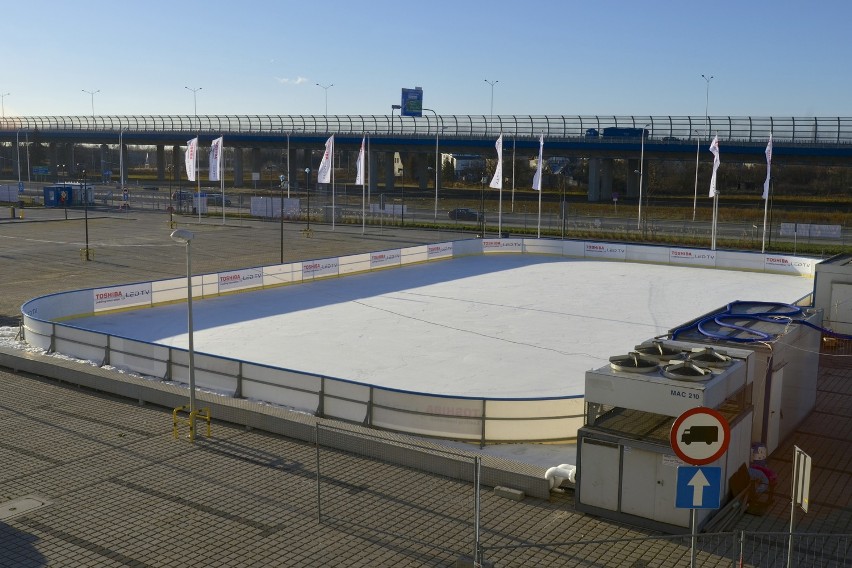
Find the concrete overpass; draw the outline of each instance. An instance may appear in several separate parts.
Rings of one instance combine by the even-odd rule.
[[[612,171],[614,159],[626,159],[629,173],[637,169],[641,150],[647,159],[693,160],[696,154],[709,161],[708,139],[718,134],[724,161],[762,162],[769,133],[773,133],[774,159],[789,164],[852,164],[852,117],[589,116],[481,115],[439,115],[431,111],[422,117],[383,115],[312,116],[292,115],[163,115],[6,117],[0,120],[0,142],[19,149],[9,159],[20,178],[20,149],[29,143],[45,144],[48,148],[49,176],[56,176],[61,163],[73,168],[75,145],[101,146],[101,165],[110,161],[105,157],[112,147],[120,145],[126,154],[128,144],[155,147],[155,166],[159,180],[177,179],[182,168],[182,148],[189,139],[199,135],[202,151],[215,137],[224,136],[225,146],[230,149],[230,165],[236,185],[244,185],[245,154],[248,150],[251,172],[259,172],[262,148],[276,148],[288,153],[289,177],[297,181],[305,167],[316,169],[318,158],[311,155],[322,148],[329,135],[335,134],[336,150],[356,151],[365,135],[370,141],[370,171],[378,173],[378,156],[400,152],[407,172],[412,172],[424,188],[431,178],[426,169],[434,163],[435,152],[477,154],[489,159],[494,157],[494,141],[501,132],[504,136],[504,160],[537,156],[539,135],[545,136],[545,155],[590,158],[590,200],[610,199],[612,194]],[[649,134],[642,145],[641,138],[611,138],[587,135],[591,131],[603,132],[608,127],[646,128]],[[383,159],[384,175],[371,175],[370,184],[375,187],[381,177],[390,188],[394,183],[392,159]],[[627,196],[635,194],[638,176],[628,175]],[[167,165],[166,148],[171,146],[171,162]]]

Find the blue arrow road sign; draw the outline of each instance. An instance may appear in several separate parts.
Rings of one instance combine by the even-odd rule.
[[[677,477],[676,508],[699,509],[715,509],[720,507],[721,487],[721,467],[714,467],[708,466],[694,467],[680,466],[677,471]]]

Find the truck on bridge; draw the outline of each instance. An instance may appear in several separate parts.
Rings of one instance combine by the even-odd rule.
[[[599,137],[608,138],[649,138],[649,131],[643,128],[621,127],[608,127],[600,130],[593,128],[587,129],[585,134],[586,138],[595,138]]]

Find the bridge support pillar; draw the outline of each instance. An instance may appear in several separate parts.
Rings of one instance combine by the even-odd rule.
[[[243,187],[244,181],[243,148],[239,147],[233,147],[233,163],[234,187]]]
[[[288,153],[286,147],[282,154],[284,159],[282,166],[287,183],[290,184],[290,189],[295,189],[296,185],[294,182],[298,179],[298,172],[304,170],[304,167],[299,171],[297,159],[297,151],[295,148],[291,148]]]
[[[176,146],[172,146],[171,157],[171,181],[178,182],[182,179],[181,168],[184,168],[184,163],[182,159],[183,155],[180,146],[174,145]]]
[[[262,160],[260,148],[254,146],[251,150],[251,160],[252,174],[253,186],[257,188],[260,183],[262,178]],[[255,177],[259,178],[255,182]],[[255,174],[259,174],[256,177]]]
[[[410,173],[412,181],[416,181],[419,190],[424,190],[428,189],[429,181],[429,177],[427,167],[427,155],[424,153],[417,153],[409,158],[407,166],[407,169]]]
[[[60,164],[61,160],[59,153],[59,149],[58,144],[54,142],[50,142],[48,145],[48,149],[50,157],[50,175],[58,180],[58,173],[61,168]]]
[[[588,196],[588,202],[594,202],[607,201],[612,198],[613,166],[613,160],[609,158],[590,158],[588,164],[589,179]]]
[[[378,152],[369,152],[368,179],[368,202],[369,204],[374,194],[378,196],[378,180],[379,176],[377,175],[379,171],[378,160]]]
[[[385,153],[385,190],[386,192],[394,190],[395,180],[395,171],[396,167],[394,162],[395,156],[395,152],[390,151]]]
[[[92,172],[93,177],[100,177],[102,181],[106,182],[105,173],[106,170],[112,170],[110,155],[110,150],[108,144],[100,144],[100,157],[99,170]]]
[[[638,172],[640,167],[639,160],[634,158],[634,159],[627,159],[626,186],[626,196],[630,198],[638,198],[639,192],[638,188],[639,186],[639,174]]]
[[[165,149],[164,145],[156,145],[156,162],[157,180],[160,184],[165,181]],[[121,173],[122,179],[126,179],[127,161],[127,146],[123,145],[120,150],[124,156],[122,161],[125,171]]]

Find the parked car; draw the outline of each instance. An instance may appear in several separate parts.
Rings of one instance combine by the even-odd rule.
[[[449,218],[454,220],[477,221],[481,221],[483,217],[479,212],[474,209],[468,208],[458,208],[451,210],[448,214]]]
[[[222,194],[208,194],[207,199],[208,205],[221,206],[223,199]],[[231,206],[231,199],[226,196],[224,199],[225,206]]]
[[[172,200],[179,201],[190,201],[194,198],[195,192],[184,190],[175,190],[171,196]]]

